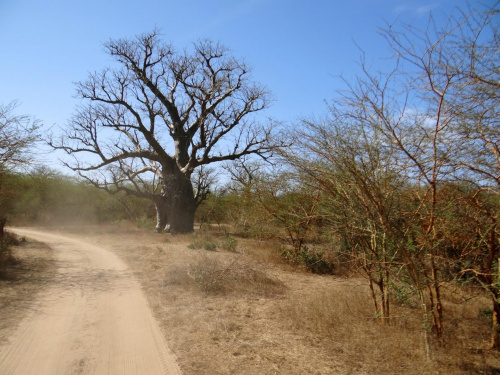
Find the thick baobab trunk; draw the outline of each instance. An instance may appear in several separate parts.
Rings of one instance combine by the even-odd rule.
[[[192,185],[190,177],[179,172],[172,175],[164,175],[162,183],[162,194],[155,202],[157,213],[157,222],[156,231],[160,232],[169,227],[170,231],[174,233],[188,233],[194,231],[194,217],[196,209],[196,204]]]

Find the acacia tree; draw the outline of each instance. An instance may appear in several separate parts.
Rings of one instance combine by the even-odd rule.
[[[451,181],[468,186],[463,191],[462,201],[469,205],[474,212],[476,237],[481,240],[469,239],[476,262],[470,270],[485,287],[492,299],[493,320],[491,340],[493,349],[500,350],[500,276],[497,264],[500,251],[500,222],[498,200],[500,192],[500,145],[499,110],[500,106],[499,29],[498,15],[500,2],[496,1],[492,6],[457,12],[443,28],[430,22],[428,29],[421,31],[410,27],[402,33],[389,29],[383,32],[394,51],[415,73],[405,75],[412,78],[409,86],[426,107],[423,113],[429,126],[420,128],[428,131],[420,137],[419,149],[412,150],[397,139],[397,123],[386,128],[404,153],[414,161],[427,185],[428,198],[424,206],[428,212],[425,236],[429,249],[431,264],[431,288],[436,302],[432,311],[434,321],[440,324],[442,314],[439,292],[439,282],[435,276],[434,256],[441,252],[442,235],[437,225],[444,218],[437,209],[439,202],[439,186],[444,181]],[[423,106],[413,108],[421,111]],[[438,325],[438,334],[443,331]]]
[[[98,187],[112,192],[121,191],[154,201],[157,212],[157,230],[162,230],[168,224],[174,232],[189,232],[193,230],[194,216],[197,206],[206,196],[206,180],[203,173],[196,175],[200,185],[193,189],[192,177],[195,170],[212,163],[235,160],[252,154],[267,158],[278,145],[270,140],[274,124],[262,125],[254,121],[250,115],[269,107],[270,95],[266,89],[250,79],[250,69],[241,61],[231,56],[228,48],[208,40],[195,43],[193,51],[178,52],[160,40],[158,30],[130,39],[110,40],[105,46],[107,53],[117,61],[119,68],[108,68],[90,75],[88,80],[77,84],[77,95],[88,102],[77,110],[62,138],[49,142],[54,148],[63,150],[74,158],[65,164]]]
[[[392,278],[391,271],[394,265],[395,253],[401,235],[399,225],[401,221],[398,203],[398,198],[404,185],[403,178],[394,170],[395,152],[381,135],[375,129],[361,121],[345,122],[342,114],[336,112],[332,107],[331,116],[323,121],[304,121],[293,136],[295,146],[281,152],[288,163],[314,181],[322,192],[324,203],[328,208],[328,221],[331,229],[348,247],[346,254],[361,268],[363,276],[368,279],[376,316],[386,319],[390,317],[389,284]]]
[[[314,186],[310,186],[300,173],[294,173],[290,170],[282,170],[276,166],[270,171],[263,172],[259,165],[253,165],[255,171],[251,171],[243,165],[235,165],[230,175],[234,176],[245,174],[250,174],[246,179],[249,183],[244,187],[249,190],[255,205],[269,215],[268,226],[273,222],[285,235],[285,239],[292,247],[292,251],[288,256],[290,261],[297,262],[301,254],[305,254],[308,249],[304,246],[314,224],[320,220],[319,208],[321,201],[321,194]],[[245,178],[240,177],[238,181],[244,182]]]
[[[0,105],[0,237],[2,237],[7,218],[8,205],[12,203],[11,198],[13,191],[5,191],[4,186],[4,180],[6,173],[19,166],[25,166],[32,163],[32,159],[30,153],[31,148],[39,138],[38,132],[40,124],[38,120],[26,115],[18,115],[14,113],[18,106],[18,102],[14,101],[6,105]]]
[[[30,149],[39,138],[38,132],[40,125],[39,121],[27,115],[17,115],[14,113],[19,104],[16,100],[6,105],[0,105],[0,171],[9,170],[18,166],[29,164],[31,163],[30,153]]]
[[[424,310],[437,337],[443,335],[443,308],[441,300],[441,288],[445,280],[440,263],[446,255],[444,236],[448,226],[443,208],[452,203],[446,195],[441,193],[447,184],[465,182],[477,188],[470,198],[484,217],[489,217],[491,225],[477,228],[483,240],[474,242],[478,247],[476,252],[486,251],[485,264],[476,264],[472,271],[482,278],[492,296],[494,314],[492,336],[492,346],[498,350],[500,339],[498,325],[498,274],[494,267],[499,248],[498,210],[491,209],[492,200],[484,195],[498,194],[499,170],[498,116],[499,100],[498,40],[497,3],[493,7],[475,11],[461,12],[446,25],[435,25],[431,17],[427,29],[421,30],[409,26],[401,31],[391,27],[382,31],[394,53],[396,64],[394,71],[384,74],[372,74],[363,63],[363,75],[345,91],[335,104],[338,111],[350,121],[363,123],[380,133],[397,155],[393,165],[411,183],[412,191],[404,235],[407,246],[400,247],[400,254],[417,289],[425,292]]]
[[[451,53],[463,56],[455,66],[461,84],[457,86],[457,113],[459,120],[458,132],[462,140],[459,145],[461,152],[457,162],[457,180],[473,187],[465,196],[475,215],[476,242],[473,248],[476,258],[473,269],[465,270],[473,273],[489,293],[492,303],[492,327],[491,340],[492,348],[500,351],[500,128],[499,124],[500,114],[500,46],[498,14],[500,2],[498,0],[494,6],[486,11],[461,14],[459,33],[453,34],[443,41]]]

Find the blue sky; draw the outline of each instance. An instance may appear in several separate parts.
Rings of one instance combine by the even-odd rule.
[[[424,25],[431,10],[438,19],[446,19],[454,8],[466,4],[461,0],[202,0],[85,0],[0,0],[0,103],[5,104],[15,99],[21,102],[18,112],[35,116],[47,126],[64,126],[78,101],[74,98],[74,82],[85,80],[89,72],[100,70],[111,63],[101,44],[111,38],[127,37],[150,31],[156,26],[161,30],[165,40],[171,42],[178,49],[183,49],[198,39],[209,38],[219,41],[231,48],[235,56],[242,58],[253,67],[253,78],[267,86],[274,95],[275,103],[265,114],[277,120],[292,123],[302,116],[320,115],[325,112],[325,100],[330,100],[341,84],[338,75],[352,77],[359,72],[360,47],[374,66],[383,68],[390,53],[377,29],[393,23]],[[484,0],[483,3],[492,4],[494,0]]]

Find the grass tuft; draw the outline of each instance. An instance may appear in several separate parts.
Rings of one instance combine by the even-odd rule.
[[[188,273],[192,278],[197,286],[203,293],[211,295],[216,294],[238,293],[247,294],[270,295],[279,294],[284,291],[284,285],[279,281],[268,276],[262,267],[245,261],[240,258],[236,258],[232,260],[224,259],[220,259],[216,257],[202,256],[199,261],[189,267]]]

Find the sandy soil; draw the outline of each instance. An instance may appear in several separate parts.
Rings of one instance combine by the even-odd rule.
[[[161,333],[138,283],[124,262],[111,252],[85,242],[55,234],[16,228],[15,233],[47,243],[57,252],[58,270],[52,282],[42,290],[27,317],[23,319],[8,341],[0,346],[0,374],[24,375],[35,374],[181,374],[176,360]]]

